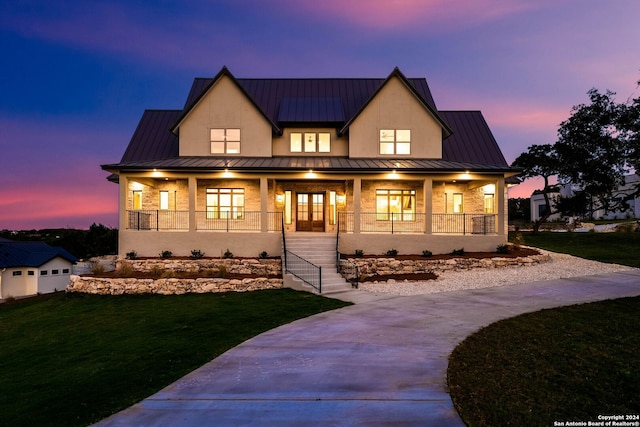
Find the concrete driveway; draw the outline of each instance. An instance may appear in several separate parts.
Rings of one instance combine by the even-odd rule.
[[[100,422],[99,426],[329,426],[464,426],[453,407],[446,385],[446,370],[449,355],[457,344],[474,331],[498,320],[541,309],[620,297],[640,295],[640,269],[627,272],[490,288],[406,297],[378,296],[358,290],[336,296],[342,299],[355,301],[356,305],[306,318],[267,332],[247,341],[141,402]]]

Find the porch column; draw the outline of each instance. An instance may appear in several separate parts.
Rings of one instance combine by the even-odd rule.
[[[129,178],[120,174],[119,179],[119,230],[123,230],[128,229],[127,217],[127,213],[128,207],[127,200],[129,184]]]
[[[354,230],[353,228],[354,233],[360,233],[360,226],[361,204],[361,178],[357,177],[359,178],[354,178],[353,183],[353,193],[354,215]]]
[[[504,177],[498,179],[496,185],[497,201],[498,205],[497,232],[498,235],[505,235],[505,210],[506,212],[505,203],[505,181]]]
[[[260,195],[261,217],[260,215],[261,221],[261,232],[267,232],[268,230],[268,180],[264,177],[260,177]]]
[[[188,202],[189,210],[189,231],[191,232],[197,230],[196,217],[196,211],[197,189],[197,179],[193,176],[188,176],[188,190],[189,198]]]
[[[432,178],[426,178],[423,183],[424,205],[425,218],[424,219],[424,234],[432,234],[432,220],[433,206],[433,202],[432,198],[433,190],[432,186],[433,182]]]

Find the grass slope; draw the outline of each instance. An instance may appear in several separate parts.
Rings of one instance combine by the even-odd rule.
[[[640,233],[629,232],[625,233],[577,233],[541,232],[536,234],[523,232],[524,241],[525,245],[537,247],[556,252],[566,253],[588,259],[609,263],[614,263],[636,267],[640,267]],[[513,239],[516,233],[510,233],[509,238]]]
[[[457,410],[468,426],[551,426],[556,421],[597,421],[597,415],[623,415],[640,414],[640,315],[640,296],[541,311],[497,322],[470,336],[457,347],[451,355],[448,370],[448,381],[451,395]]]
[[[242,293],[210,294],[190,294],[179,296],[99,296],[76,294],[60,294],[30,301],[26,300],[0,306],[0,425],[78,426],[97,421],[148,396],[229,349],[258,334],[294,320],[350,304],[291,290],[273,290]]]

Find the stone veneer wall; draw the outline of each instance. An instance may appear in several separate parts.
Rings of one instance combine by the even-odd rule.
[[[189,293],[206,293],[241,292],[269,289],[283,288],[283,280],[263,278],[233,279],[209,278],[187,279],[170,278],[164,279],[111,278],[84,277],[72,275],[65,292],[73,292],[106,295],[139,294],[148,294],[177,295]]]
[[[133,260],[123,259],[116,260],[116,268],[120,268],[123,263],[127,263],[136,271],[149,272],[155,269],[161,269],[179,272],[201,272],[207,270],[218,270],[222,265],[228,274],[257,274],[267,276],[282,276],[282,265],[280,258],[265,259],[249,258],[228,258],[224,259],[218,258],[184,259],[172,259],[150,258],[148,259],[137,259]]]
[[[525,257],[507,258],[499,257],[479,259],[469,258],[438,259],[410,260],[398,260],[394,258],[348,258],[348,260],[357,265],[359,270],[360,275],[369,275],[412,274],[433,272],[435,273],[452,270],[465,270],[481,268],[488,269],[513,266],[523,266],[536,264],[549,261],[550,257],[546,254],[541,254]]]
[[[166,295],[175,294],[198,293],[239,292],[268,289],[283,288],[283,279],[269,279],[265,277],[238,279],[210,278],[186,279],[172,278],[160,279],[106,278],[84,277],[72,275],[66,291],[95,294],[109,295],[153,293]],[[409,260],[400,260],[393,258],[348,258],[352,262],[357,264],[361,275],[411,274],[432,272],[436,273],[450,270],[489,269],[513,266],[525,266],[549,261],[550,257],[546,253],[527,257],[507,258],[499,257],[480,259],[468,258]],[[281,263],[279,259],[260,260],[256,259],[211,259],[189,260],[156,259],[118,260],[117,264],[128,262],[138,271],[151,271],[154,267],[177,271],[202,271],[208,269],[216,269],[223,264],[229,273],[238,274],[262,274],[274,276],[282,274]]]
[[[246,274],[259,275],[264,277],[237,279],[213,278],[208,277],[193,279],[171,278],[150,279],[128,278],[103,278],[76,276],[71,276],[70,282],[66,289],[67,292],[75,292],[106,295],[135,294],[143,294],[148,293],[168,295],[173,294],[199,293],[239,292],[267,289],[275,289],[284,287],[282,278],[266,278],[282,275],[281,259],[234,258],[222,259],[215,258],[195,259],[168,259],[153,258],[149,259],[124,260],[120,259],[115,262],[118,269],[124,263],[129,264],[135,271],[148,272],[157,269],[179,272],[201,272],[207,270],[218,271],[222,265],[228,274]]]

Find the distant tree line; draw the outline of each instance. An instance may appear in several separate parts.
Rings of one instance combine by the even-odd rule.
[[[624,211],[629,208],[628,201],[640,195],[640,185],[636,186],[625,198],[615,197],[615,190],[625,184],[625,174],[640,171],[640,96],[618,104],[614,98],[615,93],[608,91],[603,94],[594,88],[587,92],[591,103],[574,106],[568,119],[560,124],[558,131],[558,140],[553,144],[532,145],[513,162],[512,166],[522,168],[521,177],[525,179],[537,177],[542,177],[544,183],[541,192],[544,197],[546,208],[544,215],[534,223],[534,232],[554,213],[558,212],[565,216],[592,217],[595,211],[602,210],[609,212],[618,210]],[[572,196],[561,198],[552,205],[549,194],[553,188],[549,180],[555,176],[560,184],[574,184],[577,189]]]
[[[0,237],[18,241],[42,241],[52,246],[57,246],[62,247],[75,256],[81,259],[86,259],[96,256],[109,255],[113,255],[117,253],[118,243],[118,229],[108,227],[104,225],[95,223],[90,226],[88,230],[68,229],[51,229],[12,231],[6,230],[0,231]]]

